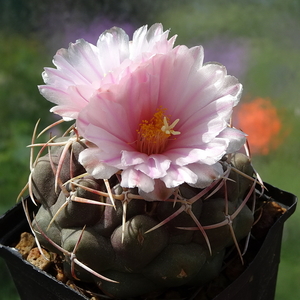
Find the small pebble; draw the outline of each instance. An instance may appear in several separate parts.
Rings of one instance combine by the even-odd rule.
[[[51,264],[50,254],[44,249],[42,249],[43,253],[43,255],[41,254],[39,249],[36,247],[31,250],[28,255],[27,260],[29,262],[35,266],[42,270],[47,270]]]
[[[27,232],[23,232],[21,235],[19,243],[14,247],[21,253],[22,257],[26,259],[30,251],[35,245],[35,240],[33,235]]]

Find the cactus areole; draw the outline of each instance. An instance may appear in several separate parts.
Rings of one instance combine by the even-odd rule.
[[[247,243],[253,224],[258,218],[254,213],[260,203],[265,202],[263,184],[253,168],[245,145],[246,135],[231,125],[231,115],[241,96],[242,86],[235,77],[228,75],[224,66],[214,63],[203,64],[204,54],[201,46],[191,48],[181,45],[174,47],[175,37],[168,39],[169,30],[163,31],[162,24],[156,24],[148,28],[144,26],[136,30],[131,41],[123,30],[115,27],[101,34],[96,46],[81,39],[70,45],[68,49],[60,49],[54,57],[53,62],[56,68],[45,68],[43,75],[45,85],[38,86],[41,94],[48,100],[56,104],[50,111],[61,116],[62,120],[48,127],[48,131],[63,121],[73,121],[68,131],[43,143],[35,142],[37,128],[33,136],[28,188],[31,199],[40,208],[32,218],[27,214],[31,230],[39,249],[44,248],[61,256],[64,276],[73,281],[93,283],[98,289],[98,293],[108,298],[127,299],[163,293],[169,289],[200,287],[217,277],[224,266],[224,258],[233,252],[237,254],[240,266],[244,263],[243,255],[247,250]],[[33,160],[34,148],[41,146],[38,156]]]

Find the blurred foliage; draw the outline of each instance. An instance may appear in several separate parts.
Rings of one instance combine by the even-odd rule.
[[[9,274],[8,275],[8,271],[4,262],[1,258],[0,261],[0,280],[1,284],[0,289],[0,295],[2,300],[19,300],[20,298]]]
[[[123,22],[139,23],[141,24],[146,22],[163,8],[167,8],[169,1],[130,0],[66,0],[62,1],[58,0],[50,1],[28,0],[0,0],[0,26],[9,29],[7,31],[38,35],[43,40],[50,37],[53,33],[52,31],[54,24],[51,23],[54,21],[56,26],[61,29],[55,32],[56,35],[61,33],[71,24],[75,25],[88,26],[97,19],[109,19],[116,23]]]
[[[31,40],[21,36],[13,35],[8,35],[4,32],[0,32],[0,36],[1,40],[6,42],[1,44],[0,51],[1,60],[0,61],[0,98],[1,104],[0,119],[1,125],[0,138],[1,142],[0,147],[0,162],[1,166],[0,185],[1,201],[0,212],[4,212],[3,206],[11,206],[16,198],[20,189],[25,183],[28,176],[29,168],[28,162],[29,154],[29,150],[25,148],[30,142],[34,125],[41,116],[45,115],[42,121],[42,126],[50,122],[53,117],[46,114],[51,106],[45,101],[41,101],[42,99],[37,89],[37,84],[42,83],[40,74],[46,61],[43,57],[44,50],[37,41]]]
[[[244,0],[234,0],[228,1],[216,0],[212,1],[208,0],[201,1],[173,1],[178,4],[171,7],[166,11],[163,11],[163,16],[160,16],[164,21],[165,26],[169,27],[180,36],[178,40],[181,43],[192,43],[199,44],[199,38],[203,41],[211,38],[217,35],[224,35],[228,37],[250,37],[257,39],[263,37],[277,41],[280,35],[280,42],[286,41],[298,37],[298,32],[295,26],[298,22],[298,18],[300,10],[300,6],[299,2],[292,0],[280,1],[282,0],[254,0],[250,1]],[[289,28],[288,32],[285,30]]]
[[[244,86],[244,95],[242,101],[248,101],[257,97],[268,97],[277,108],[284,125],[282,135],[285,139],[281,146],[266,156],[253,156],[253,163],[264,180],[284,190],[300,195],[300,189],[298,172],[300,165],[298,155],[300,147],[299,131],[300,125],[299,87],[300,75],[300,41],[299,37],[300,19],[300,1],[292,0],[165,0],[121,0],[68,0],[64,1],[12,0],[0,0],[0,37],[2,42],[0,48],[0,100],[1,104],[0,117],[0,161],[1,165],[0,180],[1,203],[0,214],[14,204],[14,200],[27,179],[29,168],[28,164],[29,150],[25,148],[30,142],[33,128],[37,120],[41,118],[40,129],[53,122],[53,116],[48,112],[51,105],[40,96],[36,86],[42,83],[41,73],[44,66],[51,66],[51,59],[57,49],[67,46],[70,41],[70,33],[98,30],[94,24],[108,26],[130,24],[134,29],[146,23],[162,22],[165,28],[171,28],[171,34],[178,34],[177,43],[191,46],[203,44],[206,56],[227,65],[229,58],[223,55],[228,51],[242,70],[240,79]],[[276,300],[300,298],[300,288],[297,281],[300,273],[300,244],[299,239],[300,213],[298,209],[285,226]],[[0,273],[1,284],[0,293],[3,299],[18,299],[10,284],[6,284],[7,276]],[[240,47],[247,59],[241,60],[235,50]],[[235,75],[231,70],[236,70],[229,63],[228,68],[229,73]]]

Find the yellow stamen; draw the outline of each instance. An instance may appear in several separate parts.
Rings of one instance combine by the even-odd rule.
[[[144,119],[139,126],[139,128],[137,131],[138,135],[137,142],[137,147],[139,151],[145,153],[149,155],[162,153],[165,149],[169,139],[170,135],[179,135],[181,132],[173,130],[178,123],[180,119],[176,119],[173,123],[169,125],[169,119],[164,113],[165,109],[160,107],[149,121]]]

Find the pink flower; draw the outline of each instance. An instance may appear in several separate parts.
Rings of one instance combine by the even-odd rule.
[[[192,186],[203,188],[222,175],[223,171],[219,161],[225,154],[237,151],[245,141],[245,135],[236,129],[230,128],[228,124],[234,107],[238,102],[243,88],[235,77],[227,75],[225,66],[217,64],[203,64],[203,50],[200,46],[189,49],[185,46],[178,46],[173,49],[160,54],[152,55],[133,69],[129,66],[123,70],[123,75],[117,83],[102,87],[79,113],[76,123],[80,134],[87,140],[95,144],[82,152],[79,159],[88,172],[96,178],[109,178],[117,172],[121,172],[121,186],[131,188],[138,187],[141,194],[146,194],[155,199],[168,197],[168,192],[185,182]]]
[[[40,93],[48,100],[57,105],[50,110],[66,119],[76,119],[80,111],[86,106],[90,99],[99,88],[110,83],[117,83],[124,75],[123,70],[130,66],[132,70],[137,67],[139,63],[148,60],[154,55],[159,53],[164,54],[170,52],[177,36],[175,36],[168,40],[169,30],[163,31],[162,24],[155,24],[147,30],[147,26],[144,26],[135,31],[132,42],[130,42],[127,34],[120,28],[114,27],[100,35],[99,39],[96,46],[89,43],[82,39],[76,41],[76,43],[70,43],[69,49],[60,49],[54,57],[53,63],[57,68],[45,68],[42,75],[46,85],[39,86]]]

